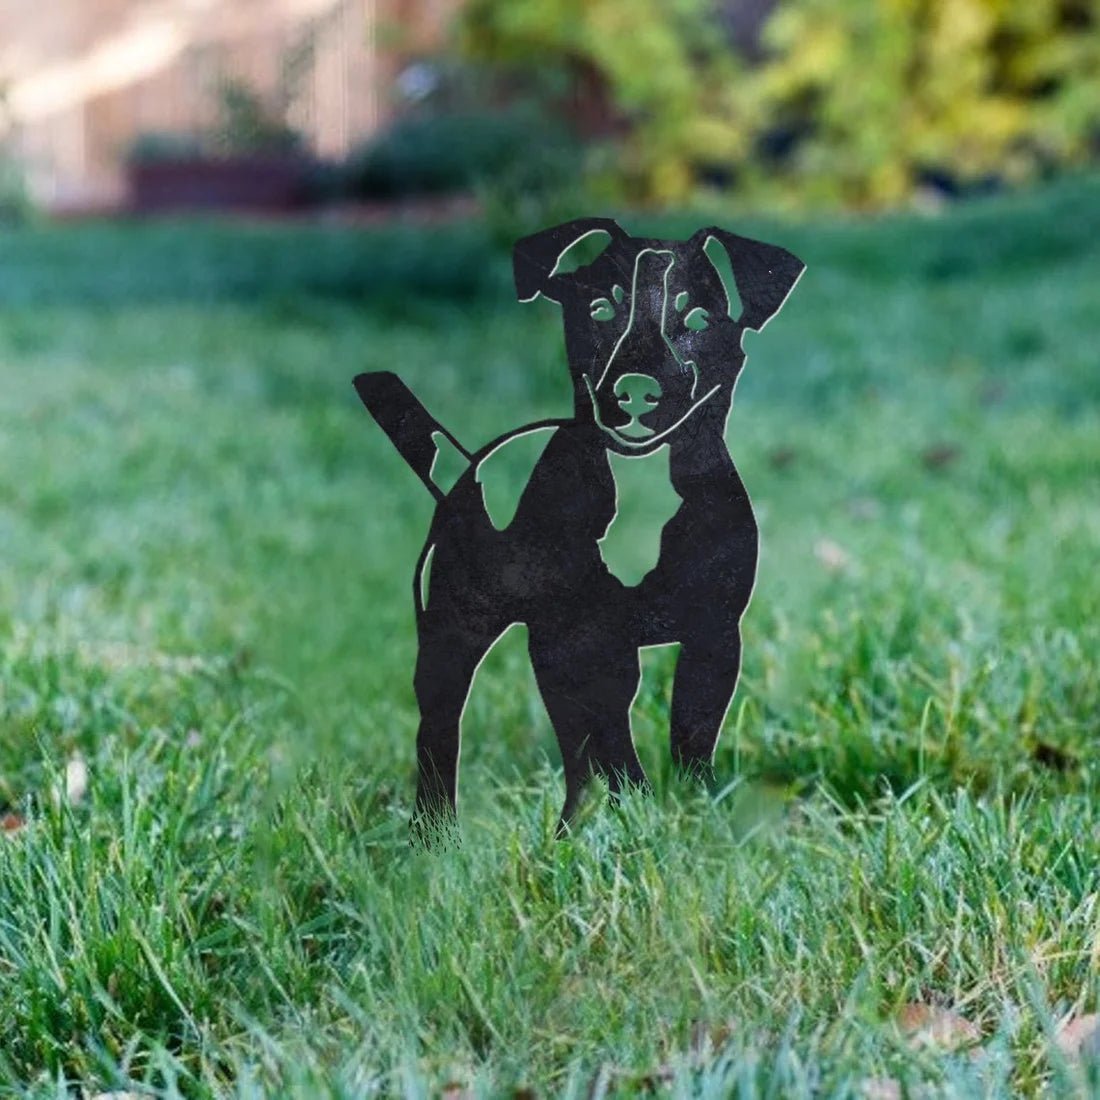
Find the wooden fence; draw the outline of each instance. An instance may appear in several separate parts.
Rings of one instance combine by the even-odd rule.
[[[219,88],[230,77],[274,99],[281,88],[293,92],[289,120],[321,155],[338,155],[375,130],[391,111],[394,77],[407,58],[439,44],[458,0],[1,0],[0,5],[0,125],[0,137],[23,161],[37,198],[58,209],[109,206],[123,198],[123,163],[135,138],[149,132],[199,133],[216,121]]]

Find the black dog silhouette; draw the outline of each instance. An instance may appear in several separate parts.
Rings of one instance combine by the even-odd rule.
[[[707,777],[719,732],[736,687],[741,658],[740,619],[753,590],[759,539],[750,501],[723,439],[734,387],[745,357],[740,344],[745,329],[759,330],[779,310],[804,269],[790,252],[711,227],[683,242],[632,237],[609,219],[582,219],[521,239],[514,248],[514,275],[521,302],[541,296],[561,304],[574,397],[574,417],[527,425],[470,454],[430,415],[397,377],[389,372],[361,374],[354,382],[364,404],[439,502],[414,579],[419,647],[414,685],[419,709],[417,819],[452,817],[456,807],[461,718],[477,666],[497,638],[513,623],[526,623],[534,672],[560,745],[567,787],[561,825],[566,825],[591,774],[603,774],[611,790],[647,782],[632,741],[629,711],[640,680],[639,648],[679,642],[669,731],[675,764]],[[599,545],[616,515],[617,499],[611,456],[642,457],[666,448],[671,484],[681,503],[661,531],[658,563],[636,583],[624,583],[607,568]],[[481,472],[494,453],[519,441],[540,452],[511,516],[491,516]],[[459,453],[469,466],[448,492],[432,471],[443,450]],[[599,242],[605,247],[594,260],[567,273],[566,255]]]

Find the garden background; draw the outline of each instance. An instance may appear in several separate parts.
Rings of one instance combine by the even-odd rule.
[[[323,11],[279,39],[268,81],[219,66],[186,126],[143,131],[113,150],[121,192],[73,205],[33,149],[48,122],[23,119],[34,23],[14,20],[0,49],[12,66],[0,177],[0,1088],[8,1095],[485,1095],[944,1096],[1095,1095],[1100,1001],[1100,824],[1096,748],[1100,710],[1100,374],[1100,4],[1086,0],[733,4],[473,0],[448,11],[405,5],[361,41],[388,59],[373,70],[376,126],[326,154],[300,98],[320,65]],[[555,841],[561,765],[517,627],[485,661],[465,716],[461,849],[425,854],[408,845],[414,743],[412,571],[432,502],[358,404],[349,381],[359,370],[395,369],[467,446],[570,407],[559,316],[548,302],[516,303],[508,247],[517,234],[580,213],[614,213],[630,231],[677,236],[714,223],[791,248],[808,270],[777,321],[749,340],[728,439],[761,521],[762,565],[745,624],[746,668],[717,753],[718,787],[700,793],[670,775],[665,737],[673,652],[647,653],[634,731],[656,795],[591,805],[569,837]],[[149,167],[176,181],[149,207]]]

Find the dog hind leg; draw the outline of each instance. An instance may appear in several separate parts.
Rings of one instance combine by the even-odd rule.
[[[674,764],[688,774],[707,781],[712,777],[712,761],[722,725],[735,691],[740,670],[741,646],[739,631],[718,645],[709,644],[704,651],[686,644],[681,649],[674,679],[670,723],[671,750]]]

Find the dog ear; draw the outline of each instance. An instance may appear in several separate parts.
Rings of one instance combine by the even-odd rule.
[[[718,241],[727,254],[741,305],[740,324],[746,329],[759,330],[779,311],[805,269],[804,263],[785,249],[742,237],[716,227],[711,227],[699,231],[695,236],[700,242],[701,249],[722,276],[721,268],[709,255],[707,247],[711,239]]]
[[[520,239],[513,248],[513,265],[517,296],[521,302],[531,301],[541,293],[552,300],[557,301],[548,291],[557,276],[557,269],[562,258],[571,247],[592,234],[603,233],[613,240],[623,237],[623,231],[614,220],[607,218],[580,218]]]

